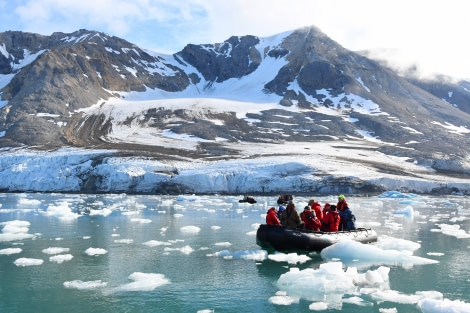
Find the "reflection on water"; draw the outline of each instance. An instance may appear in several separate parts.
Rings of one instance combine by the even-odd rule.
[[[310,260],[304,263],[291,264],[269,260],[256,244],[255,233],[258,224],[263,223],[267,207],[276,204],[277,197],[257,197],[258,204],[238,204],[239,197],[223,196],[192,197],[110,195],[0,194],[0,226],[3,230],[0,236],[0,312],[210,312],[311,312],[311,308],[321,308],[321,302],[313,302],[305,297],[295,299],[282,292],[277,285],[278,279],[292,268],[317,270],[328,262],[318,254],[309,254]],[[470,212],[466,198],[460,197],[437,198],[421,197],[410,199],[372,197],[368,198],[350,197],[348,200],[360,226],[373,227],[382,238],[402,239],[421,246],[411,253],[417,257],[440,261],[436,264],[416,265],[405,268],[399,265],[389,265],[389,289],[410,299],[421,291],[435,291],[447,299],[470,303],[470,297],[466,291],[469,279],[467,265],[470,242],[465,236],[470,230],[469,220]],[[396,308],[398,312],[422,312],[416,302],[404,303],[396,296],[385,301],[373,293],[358,288],[354,293],[339,297],[339,309],[348,312],[377,312],[381,309]],[[459,238],[444,232],[445,225],[458,225],[465,235]],[[16,266],[14,262],[19,259],[43,261],[41,265]],[[49,248],[63,248],[69,251],[53,255],[42,251]],[[375,271],[382,264],[372,264],[358,272]],[[336,197],[317,197],[316,201],[334,203]],[[308,202],[309,198],[297,197],[295,200],[300,208]],[[59,255],[60,262],[50,258]],[[318,288],[306,292],[319,293]],[[60,257],[69,253],[72,258]],[[100,255],[88,251],[101,251]],[[22,222],[14,226],[13,221]]]

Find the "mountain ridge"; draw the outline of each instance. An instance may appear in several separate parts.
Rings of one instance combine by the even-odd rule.
[[[0,147],[33,147],[43,149],[55,149],[66,146],[85,148],[102,148],[116,150],[122,155],[145,155],[158,159],[171,158],[227,159],[240,157],[237,147],[238,143],[315,142],[321,141],[344,142],[351,140],[376,140],[378,152],[403,157],[444,174],[470,175],[469,144],[468,136],[470,121],[468,110],[470,93],[465,82],[425,81],[399,75],[391,69],[363,55],[349,51],[313,26],[262,38],[251,35],[231,37],[222,43],[199,45],[189,44],[179,52],[169,55],[146,51],[123,39],[92,31],[82,30],[69,34],[57,32],[49,36],[18,32],[0,33],[0,123]],[[118,141],[109,139],[116,130],[126,132],[137,126],[153,134],[154,144],[147,144],[120,136]],[[167,134],[178,134],[180,142],[183,135],[199,139],[194,149],[168,144],[172,137]],[[119,121],[107,109],[119,105],[136,109]],[[186,107],[166,108],[165,100],[175,99],[192,99]],[[217,105],[204,99],[238,99],[223,109],[214,109]],[[244,113],[235,108],[246,102],[256,110]],[[142,100],[155,102],[141,111]]]

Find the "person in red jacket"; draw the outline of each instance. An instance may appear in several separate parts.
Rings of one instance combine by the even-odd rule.
[[[307,216],[311,214],[310,207],[308,204],[306,207],[305,205],[303,212],[300,213],[301,222],[305,223],[305,220]]]
[[[281,223],[277,215],[276,209],[275,207],[271,207],[268,211],[266,217],[266,224],[270,225],[274,225],[281,226]]]
[[[301,217],[304,223],[304,228],[308,230],[319,231],[321,226],[321,221],[317,218],[315,213],[311,208],[311,207],[307,205],[301,215]]]
[[[356,229],[355,223],[356,219],[355,215],[351,211],[345,198],[341,193],[338,197],[337,209],[341,219],[340,224],[339,230],[343,231],[352,230]]]
[[[330,205],[328,202],[326,204],[325,202],[322,212],[322,217],[324,217],[327,213],[329,211]],[[323,221],[323,218],[322,219]]]
[[[312,199],[313,200],[309,200],[308,204],[312,209],[315,213],[317,218],[320,220],[324,219],[323,218],[323,214],[322,210],[321,205],[320,203]]]
[[[322,224],[323,225],[322,230],[328,232],[337,232],[339,227],[340,222],[340,218],[339,214],[335,205],[330,205],[330,209],[326,215],[324,217]]]
[[[336,206],[338,211],[343,211],[345,207],[348,207],[348,204],[344,196],[345,195],[340,194],[338,197],[338,201]]]

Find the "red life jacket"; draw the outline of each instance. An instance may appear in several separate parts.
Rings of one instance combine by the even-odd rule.
[[[320,203],[316,202],[313,202],[311,205],[312,211],[313,209],[315,213],[317,218],[320,220],[324,219],[323,218],[323,214],[322,209]]]
[[[339,227],[340,221],[340,217],[338,212],[336,211],[330,211],[324,216],[323,225],[323,230],[327,232],[337,232]]]
[[[342,200],[344,201],[338,201],[337,205],[336,206],[338,211],[343,211],[345,207],[348,207],[348,204],[346,200]]]
[[[277,216],[277,212],[276,214],[275,208],[270,208],[267,213],[266,218],[266,224],[271,225],[276,225],[280,226],[281,224],[279,219]]]
[[[308,218],[305,219],[305,229],[313,230],[316,231],[320,231],[321,223],[319,219],[315,216]]]

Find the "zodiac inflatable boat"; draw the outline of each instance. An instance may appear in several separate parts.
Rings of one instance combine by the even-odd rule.
[[[373,229],[360,228],[349,231],[327,232],[319,232],[311,231],[299,228],[294,229],[283,226],[269,225],[263,224],[258,227],[256,238],[257,243],[260,247],[269,249],[269,247],[281,252],[296,251],[302,250],[305,251],[313,251],[318,252],[327,247],[343,239],[348,239],[367,244],[372,243],[377,241],[377,234]]]

